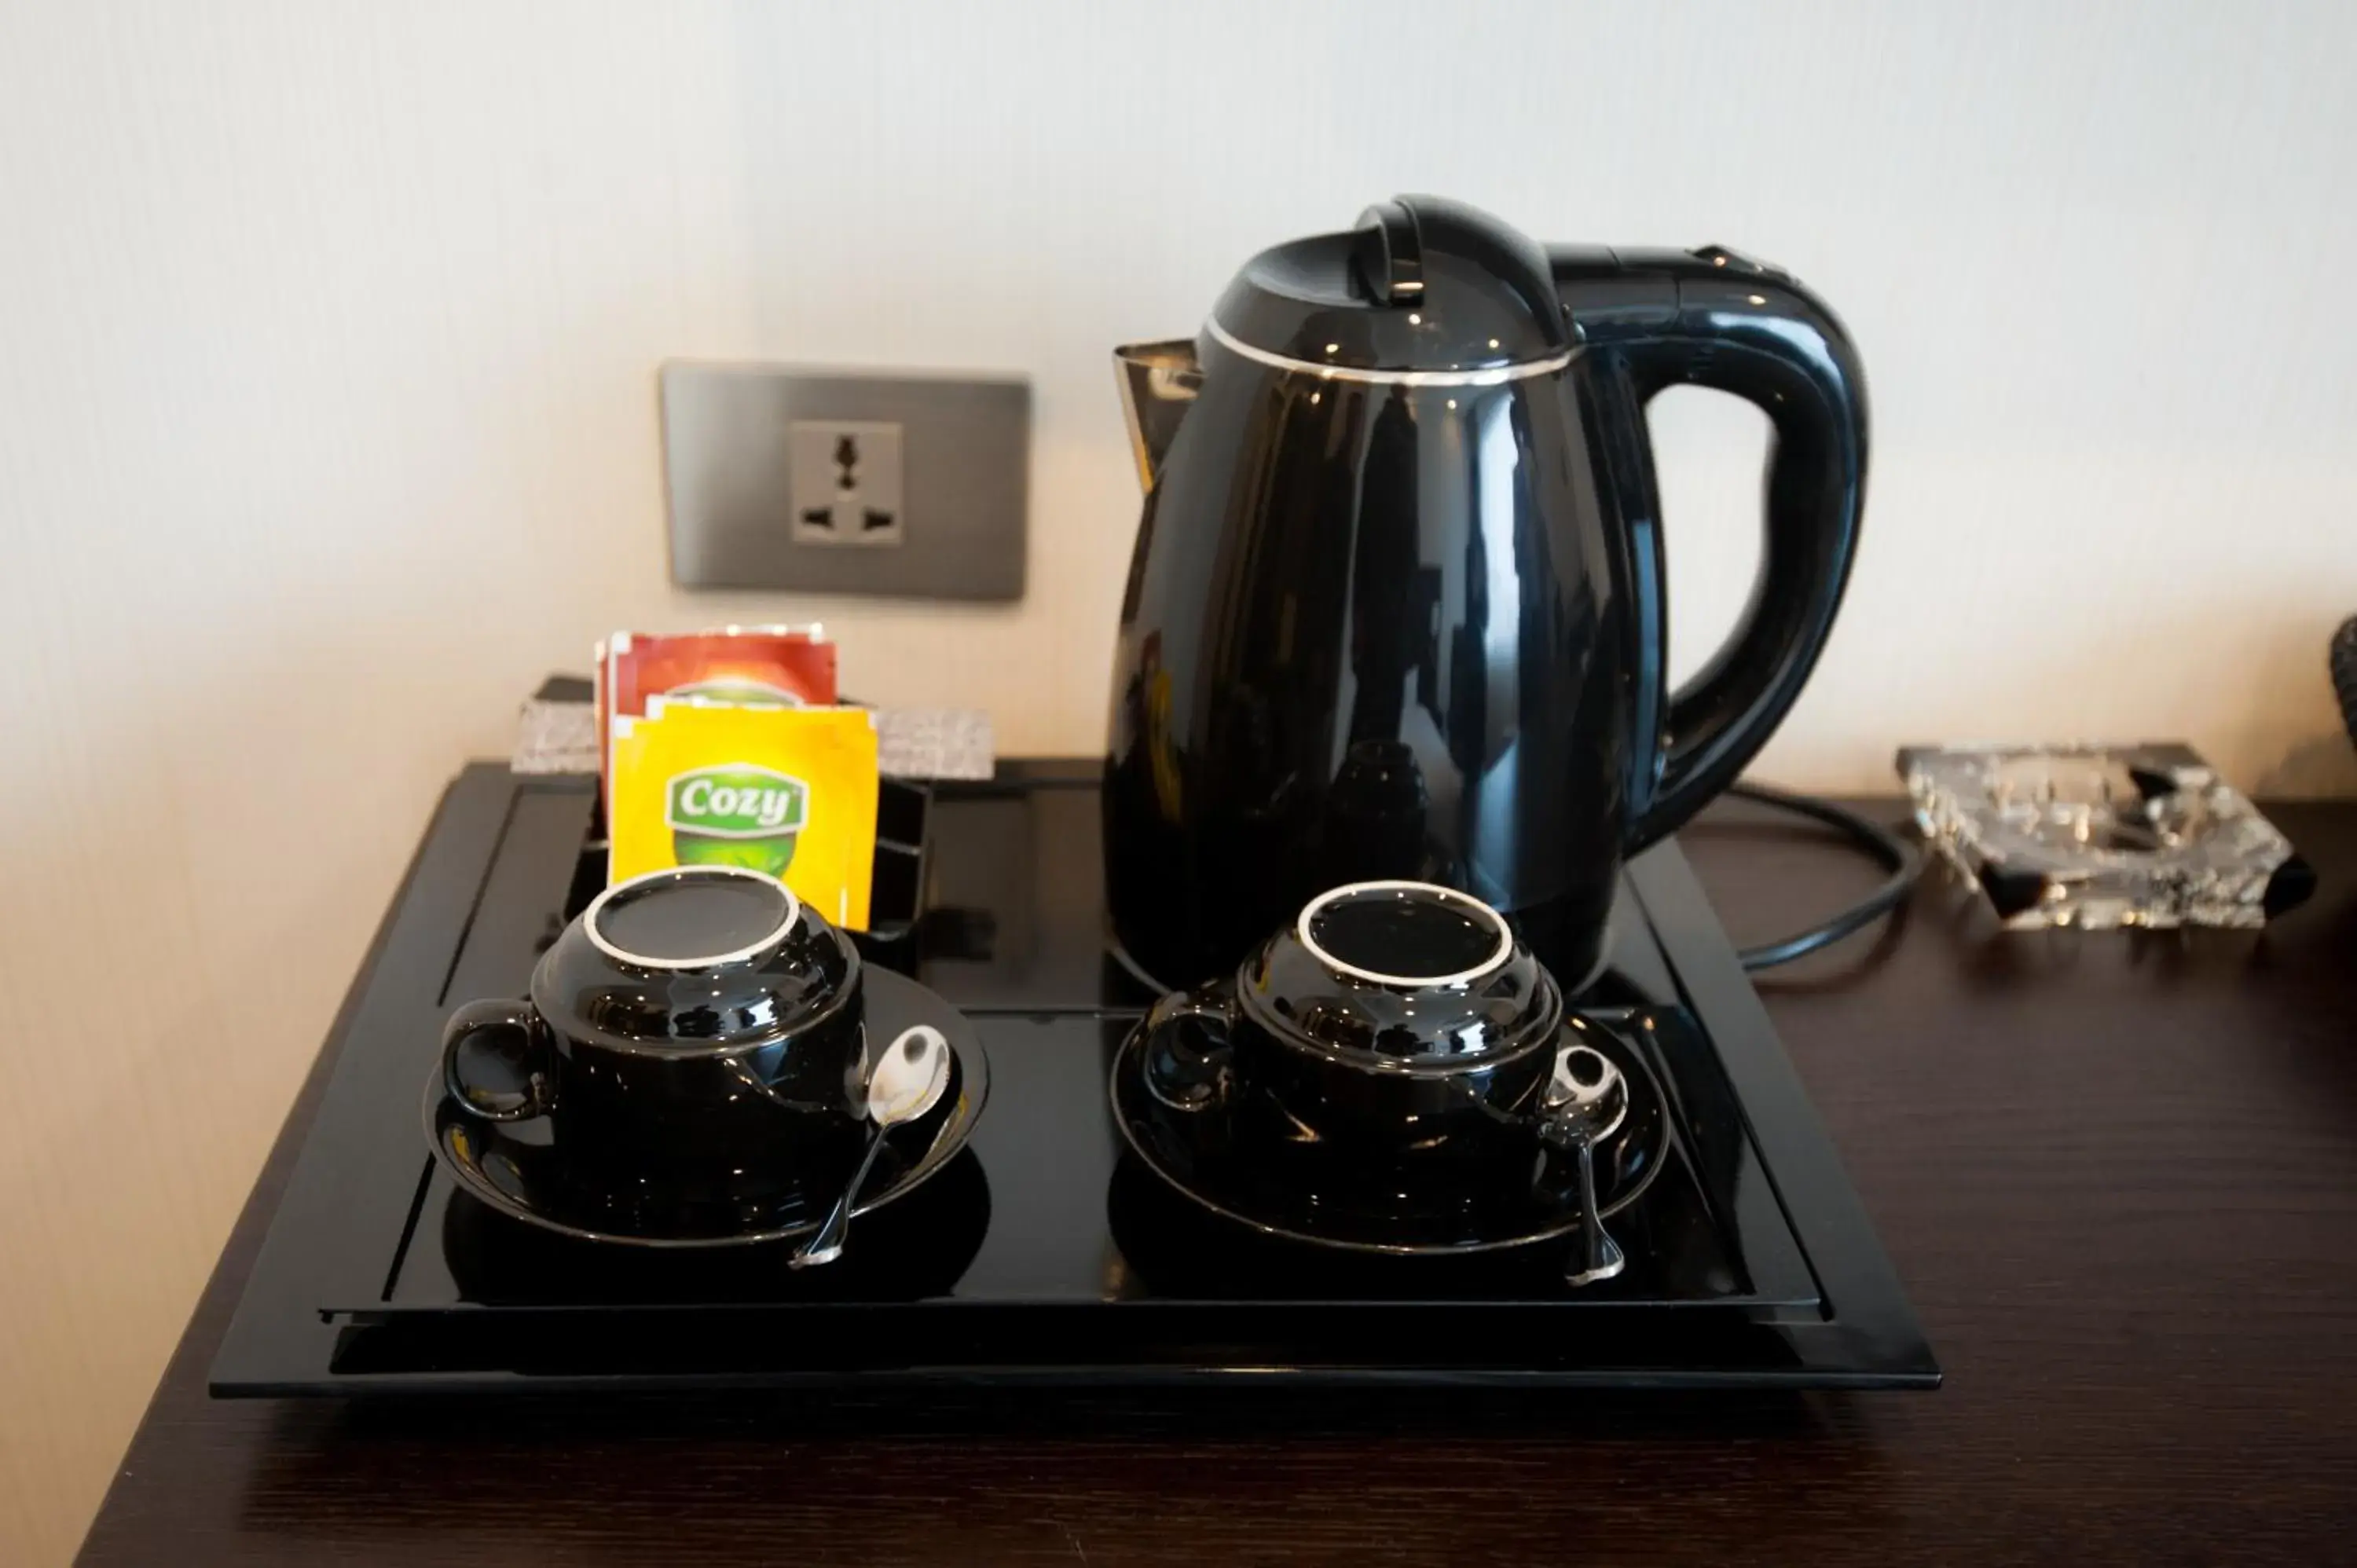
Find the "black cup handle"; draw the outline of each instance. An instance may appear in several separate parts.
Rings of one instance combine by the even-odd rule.
[[[527,1001],[492,998],[465,1004],[451,1015],[443,1032],[442,1075],[449,1094],[464,1112],[484,1121],[513,1122],[545,1114],[554,1103],[554,1046],[545,1022]],[[487,1058],[499,1065],[508,1081],[503,1085],[470,1078],[469,1065]]]
[[[1172,993],[1157,1002],[1143,1023],[1144,1078],[1148,1093],[1171,1110],[1190,1112],[1210,1109],[1225,1099],[1232,1081],[1229,1037],[1237,1018],[1232,987],[1216,983],[1192,991]]]
[[[1781,270],[1716,246],[1689,252],[1559,247],[1552,254],[1559,291],[1582,336],[1628,392],[1627,432],[1615,432],[1611,479],[1632,530],[1642,669],[1626,848],[1631,852],[1667,835],[1736,779],[1787,714],[1821,652],[1846,586],[1857,547],[1867,467],[1867,410],[1864,372],[1844,327],[1824,303]],[[1664,700],[1667,650],[1658,500],[1641,408],[1654,394],[1681,382],[1706,386],[1747,399],[1766,413],[1774,433],[1766,487],[1762,569],[1734,634],[1694,680]]]

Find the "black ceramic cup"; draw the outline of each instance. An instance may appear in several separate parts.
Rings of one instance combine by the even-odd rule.
[[[1276,1142],[1362,1157],[1486,1161],[1523,1152],[1555,1057],[1564,1008],[1556,985],[1497,911],[1456,889],[1415,881],[1372,881],[1339,886],[1312,898],[1291,925],[1266,940],[1230,980],[1163,998],[1146,1018],[1146,1067],[1150,1091],[1181,1111],[1242,1090],[1241,1101],[1273,1107]]]
[[[862,1144],[860,1097],[864,1079],[861,961],[852,943],[775,879],[752,870],[713,865],[662,870],[609,886],[565,929],[534,968],[528,1000],[483,1000],[459,1006],[446,1024],[442,1061],[446,1089],[466,1112],[496,1122],[547,1117],[567,1155],[624,1165],[650,1179],[769,1171],[784,1179],[844,1173]]]

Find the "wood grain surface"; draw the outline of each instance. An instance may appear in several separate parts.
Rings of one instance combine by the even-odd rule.
[[[2276,815],[2324,874],[2318,899],[2266,933],[2000,935],[1942,878],[1929,883],[1897,928],[1763,981],[1770,1010],[1922,1315],[1949,1380],[1932,1395],[1476,1397],[1426,1394],[664,1399],[357,1404],[210,1402],[202,1378],[317,1086],[298,1104],[88,1540],[84,1562],[1124,1563],[1503,1563],[1597,1556],[1638,1563],[2330,1562],[2357,1560],[2357,805],[2279,807]],[[1728,802],[1684,838],[1738,940],[1762,938],[1855,895],[1874,875],[1816,834]]]

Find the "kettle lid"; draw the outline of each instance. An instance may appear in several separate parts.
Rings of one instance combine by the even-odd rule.
[[[1561,359],[1574,343],[1544,249],[1519,231],[1470,206],[1433,196],[1405,196],[1368,208],[1353,230],[1290,242],[1266,250],[1248,262],[1214,306],[1211,335],[1250,357],[1346,371],[1464,373]]]

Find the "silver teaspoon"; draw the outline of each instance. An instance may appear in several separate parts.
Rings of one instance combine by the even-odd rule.
[[[938,1029],[920,1024],[903,1031],[885,1051],[870,1075],[866,1090],[866,1115],[874,1125],[859,1165],[818,1232],[788,1261],[795,1270],[832,1262],[843,1252],[855,1201],[891,1127],[921,1117],[937,1104],[947,1086],[952,1052],[947,1039]]]
[[[1558,1146],[1570,1148],[1576,1157],[1582,1219],[1582,1245],[1565,1270],[1566,1283],[1577,1287],[1615,1277],[1625,1268],[1625,1254],[1606,1230],[1599,1212],[1594,1163],[1594,1145],[1618,1129],[1628,1110],[1627,1081],[1615,1063],[1590,1047],[1573,1042],[1560,1051],[1542,1103],[1545,1117],[1541,1134]]]

